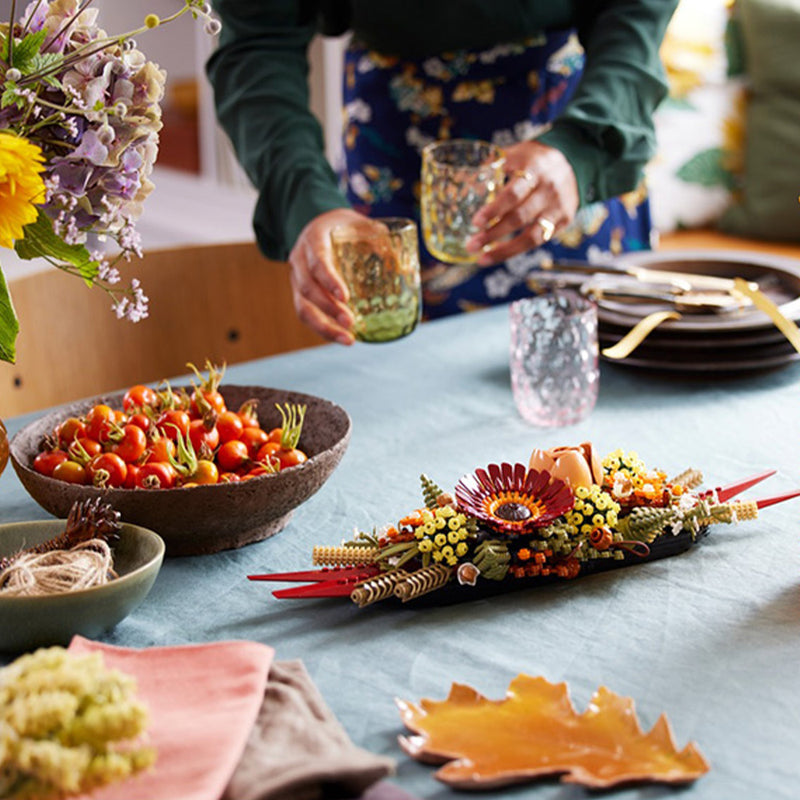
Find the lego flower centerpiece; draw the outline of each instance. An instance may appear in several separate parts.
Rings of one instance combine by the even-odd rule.
[[[649,468],[635,452],[616,450],[600,460],[591,444],[532,451],[528,464],[493,463],[461,478],[450,494],[425,475],[421,477],[424,506],[393,523],[369,532],[360,531],[339,546],[317,546],[312,553],[317,570],[249,576],[251,580],[304,581],[307,585],[274,591],[276,598],[347,596],[360,607],[391,597],[407,602],[435,592],[432,602],[460,601],[637,564],[683,552],[702,539],[712,525],[756,518],[761,508],[800,495],[800,490],[767,499],[740,501],[732,498],[775,473],[770,470],[719,488],[702,489],[703,473],[692,467],[670,478],[663,470]]]
[[[144,201],[153,188],[150,177],[157,153],[166,74],[137,48],[134,37],[185,15],[203,21],[209,34],[217,33],[219,25],[201,0],[184,0],[184,5],[165,19],[148,14],[140,28],[118,35],[109,35],[97,24],[98,10],[90,7],[92,0],[32,0],[17,20],[13,1],[10,22],[0,25],[0,247],[14,248],[21,259],[44,258],[53,265],[109,292],[116,315],[136,322],[147,314],[147,298],[135,277],[123,287],[117,264],[142,253],[135,225]],[[0,271],[0,359],[13,362],[19,326],[4,277]]]

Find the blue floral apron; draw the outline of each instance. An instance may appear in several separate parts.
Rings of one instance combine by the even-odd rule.
[[[415,61],[385,56],[352,42],[345,52],[344,89],[344,127],[345,191],[354,208],[371,216],[405,216],[419,221],[419,189],[422,148],[431,141],[450,138],[479,138],[504,146],[535,137],[562,111],[580,79],[584,56],[575,32],[558,32],[522,43],[501,45],[484,52],[459,51]],[[493,267],[444,264],[432,257],[421,242],[421,256],[425,318],[432,318],[511,301],[532,293],[539,264],[561,258],[596,259],[626,251],[650,248],[651,223],[648,202],[643,188],[627,195],[582,207],[573,223],[548,244]]]

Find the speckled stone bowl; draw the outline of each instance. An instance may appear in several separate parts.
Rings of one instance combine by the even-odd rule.
[[[138,526],[123,524],[119,539],[113,546],[113,564],[119,577],[102,585],[71,592],[32,597],[11,597],[0,594],[0,651],[14,653],[52,645],[67,645],[73,636],[78,634],[91,638],[96,637],[111,629],[134,610],[146,597],[156,579],[163,560],[165,547],[162,539],[152,531]],[[62,533],[65,527],[65,520],[17,522],[0,525],[0,556],[6,556],[48,540]]]
[[[325,482],[339,463],[348,445],[352,421],[342,408],[320,397],[272,388],[228,385],[220,388],[229,408],[237,409],[248,399],[256,399],[262,426],[267,430],[280,425],[280,416],[274,404],[297,403],[308,406],[299,447],[308,455],[308,460],[297,466],[242,482],[159,490],[101,489],[89,486],[78,486],[40,475],[31,468],[43,438],[63,419],[84,414],[95,403],[103,402],[120,409],[123,393],[92,398],[56,409],[18,432],[10,443],[11,461],[23,486],[44,509],[58,517],[66,517],[74,501],[101,496],[120,512],[123,520],[155,531],[165,540],[167,556],[208,554],[260,541],[282,530],[288,522],[294,509],[314,494]]]

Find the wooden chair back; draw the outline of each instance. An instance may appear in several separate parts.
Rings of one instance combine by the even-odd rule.
[[[286,264],[267,261],[252,242],[166,249],[146,253],[143,259],[125,264],[123,274],[139,277],[150,304],[149,317],[137,323],[116,319],[106,293],[56,269],[47,269],[10,282],[9,288],[20,322],[16,364],[0,363],[0,418],[34,411],[82,398],[127,388],[136,383],[149,383],[187,373],[187,361],[202,369],[206,360],[230,364],[322,344],[324,340],[301,323],[295,314]]]

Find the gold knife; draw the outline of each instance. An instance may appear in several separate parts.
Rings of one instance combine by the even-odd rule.
[[[554,272],[565,271],[575,271],[598,274],[629,275],[641,281],[651,283],[667,283],[682,291],[705,290],[739,294],[734,279],[695,273],[655,269],[634,265],[619,265],[593,264],[586,262],[565,260],[541,265],[541,269]],[[758,290],[758,283],[748,282],[749,287],[754,290]]]

